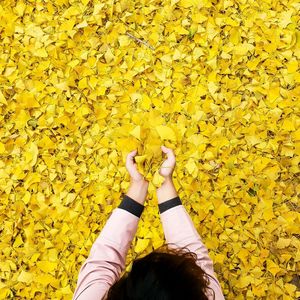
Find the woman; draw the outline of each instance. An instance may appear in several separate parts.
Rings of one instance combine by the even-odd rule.
[[[78,277],[77,286],[74,293],[73,300],[99,300],[103,299],[114,300],[126,299],[131,300],[165,300],[184,299],[188,300],[205,299],[214,299],[219,300],[224,298],[220,285],[214,273],[212,260],[208,257],[208,252],[194,226],[193,222],[183,206],[172,181],[172,176],[176,163],[175,156],[172,149],[161,146],[162,151],[167,154],[167,158],[164,162],[159,172],[165,179],[161,187],[157,189],[157,193],[160,215],[167,243],[171,246],[164,250],[156,250],[144,257],[134,261],[130,272],[119,279],[120,275],[125,268],[125,259],[137,229],[139,219],[142,213],[149,183],[143,177],[138,171],[134,159],[136,150],[129,153],[126,162],[126,167],[131,176],[131,184],[127,193],[118,208],[114,209],[103,229],[93,245],[89,256],[81,268]]]

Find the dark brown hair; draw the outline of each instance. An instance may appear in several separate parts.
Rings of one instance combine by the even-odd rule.
[[[196,263],[197,259],[197,255],[185,248],[176,248],[171,249],[166,243],[164,245],[145,256],[134,260],[130,272],[126,273],[110,287],[106,299],[111,300],[174,300],[178,299],[199,300],[208,300],[207,294],[209,288],[214,292],[209,286],[209,275],[204,272]]]

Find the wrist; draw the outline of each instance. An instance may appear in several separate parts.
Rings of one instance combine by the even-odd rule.
[[[136,182],[132,181],[126,195],[131,198],[135,201],[143,205],[145,205],[144,204],[146,197],[149,183],[147,182]]]
[[[172,177],[166,177],[165,176],[164,181],[158,189],[157,187],[157,191],[158,191],[168,188],[170,186],[174,185],[173,182]]]
[[[173,183],[172,178],[166,178],[166,179],[159,189],[157,189],[157,194],[158,202],[159,204],[174,198],[178,196],[177,192]]]

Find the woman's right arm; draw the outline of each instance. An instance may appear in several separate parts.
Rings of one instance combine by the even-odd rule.
[[[157,195],[161,219],[167,244],[174,244],[174,248],[180,247],[184,247],[197,254],[198,259],[197,263],[205,272],[211,276],[210,281],[211,282],[209,286],[215,291],[215,300],[220,300],[225,299],[219,282],[214,272],[213,263],[208,254],[208,250],[203,243],[189,215],[182,204],[176,190],[171,177],[169,178],[165,178],[165,180],[161,187],[157,189]]]

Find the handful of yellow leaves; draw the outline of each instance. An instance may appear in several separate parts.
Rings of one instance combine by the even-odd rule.
[[[144,177],[148,181],[152,183],[155,187],[159,187],[164,180],[164,179],[159,173],[160,168],[164,160],[163,156],[164,154],[161,149],[162,142],[159,136],[155,131],[148,129],[142,129],[141,132],[140,137],[143,142],[137,148],[137,153],[143,155],[138,155],[134,158],[137,165],[139,171]]]

